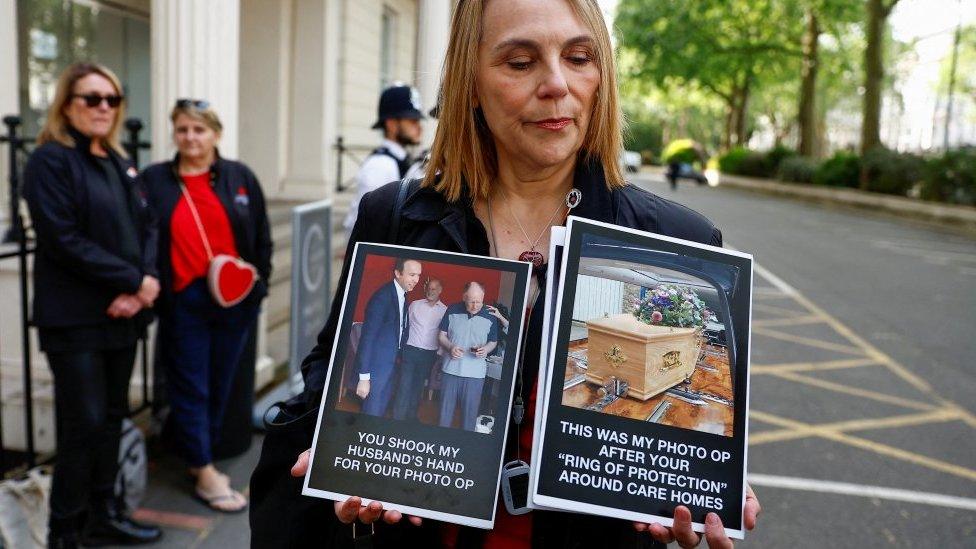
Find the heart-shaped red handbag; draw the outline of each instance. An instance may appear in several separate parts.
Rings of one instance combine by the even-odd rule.
[[[215,301],[224,308],[231,307],[239,303],[247,297],[257,280],[258,274],[255,267],[242,259],[225,254],[219,254],[210,261],[207,279],[210,292]]]
[[[201,238],[210,261],[207,276],[208,287],[212,297],[216,303],[225,308],[229,308],[243,301],[249,294],[258,279],[258,273],[255,267],[242,259],[226,254],[213,254],[203,225],[191,196],[185,186],[181,182],[181,189],[200,233]]]

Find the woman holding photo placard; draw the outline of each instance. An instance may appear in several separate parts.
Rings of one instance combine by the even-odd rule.
[[[561,225],[569,214],[719,246],[722,235],[704,216],[626,184],[617,161],[621,149],[621,121],[612,51],[606,25],[595,0],[461,0],[455,9],[443,72],[438,125],[425,180],[410,182],[401,206],[398,201],[399,185],[391,184],[365,196],[360,205],[359,220],[350,237],[348,258],[356,241],[383,242],[528,261],[534,264],[532,307],[522,359],[524,386],[516,386],[514,422],[506,453],[512,459],[528,459],[532,443],[533,381],[537,377],[544,310],[540,289],[544,287],[550,226]],[[252,543],[260,547],[290,543],[298,547],[332,535],[347,539],[354,529],[336,525],[329,534],[323,533],[325,514],[320,502],[301,497],[301,478],[308,469],[308,452],[302,453],[291,469],[294,480],[286,485],[282,469],[301,438],[296,432],[304,429],[306,449],[310,443],[339,315],[338,299],[316,347],[303,363],[306,392],[280,410],[276,422],[289,430],[268,431],[262,458],[252,478]],[[390,537],[434,539],[433,545],[467,547],[639,547],[676,541],[685,548],[697,545],[703,537],[692,531],[690,511],[678,507],[673,528],[570,513],[537,511],[513,516],[502,507],[496,515],[495,528],[488,532],[439,524],[410,517],[409,522],[420,526],[377,529],[377,543]],[[358,497],[334,505],[334,516],[340,523],[397,524],[404,518],[398,510],[385,512],[378,501],[364,507]],[[732,547],[720,521],[712,514],[707,521],[706,538],[710,547]],[[745,512],[745,527],[752,529],[760,508],[750,490]],[[280,524],[289,523],[288,540],[282,537]],[[393,219],[394,229],[376,220]],[[348,261],[339,280],[346,281]]]

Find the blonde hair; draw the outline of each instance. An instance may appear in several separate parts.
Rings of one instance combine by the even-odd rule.
[[[192,103],[184,106],[178,105],[172,109],[170,117],[171,122],[175,125],[176,120],[181,114],[186,115],[203,123],[216,133],[221,135],[223,126],[216,112],[209,106],[202,109],[195,106]]]
[[[465,183],[473,199],[488,197],[492,181],[497,175],[497,152],[489,129],[480,110],[475,108],[474,97],[479,44],[482,32],[484,0],[462,0],[457,4],[451,23],[451,33],[444,63],[439,101],[439,120],[423,185],[434,188],[452,202],[460,199]],[[609,34],[600,9],[594,0],[566,0],[577,15],[593,34],[596,42],[595,61],[600,71],[600,80],[588,128],[582,144],[583,161],[597,160],[601,162],[608,189],[622,187],[625,183],[619,164],[623,123],[619,105],[615,67]]]
[[[36,140],[38,145],[54,141],[73,148],[77,145],[68,130],[70,122],[64,113],[65,106],[73,99],[75,82],[91,74],[98,74],[111,82],[115,89],[115,94],[123,95],[121,83],[115,74],[109,69],[101,64],[88,62],[78,62],[70,65],[61,73],[56,88],[55,97],[48,111],[45,123]],[[127,158],[128,154],[120,143],[119,136],[125,113],[125,101],[115,109],[115,116],[108,135],[102,139],[102,144],[110,148],[122,157]]]

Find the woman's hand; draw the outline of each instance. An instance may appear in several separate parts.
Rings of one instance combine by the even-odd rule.
[[[145,275],[136,296],[144,307],[151,307],[158,296],[160,292],[160,286],[157,279],[149,275]]]
[[[689,548],[698,546],[703,536],[694,532],[692,528],[691,512],[684,506],[678,506],[674,513],[674,522],[672,528],[667,528],[657,523],[648,524],[635,522],[634,526],[637,531],[648,531],[653,538],[659,542],[666,544],[676,541],[681,548]],[[733,547],[733,543],[726,534],[720,519],[715,513],[710,513],[706,516],[704,537],[710,549],[728,549]],[[743,512],[743,520],[746,530],[754,529],[759,515],[761,511],[761,507],[751,487],[746,485],[746,500]]]
[[[365,524],[370,524],[380,519],[389,524],[394,524],[403,519],[404,515],[398,511],[393,510],[384,512],[381,502],[374,501],[363,507],[361,498],[354,496],[343,502],[334,502],[334,508],[335,514],[340,521],[347,524],[357,520]],[[291,469],[291,475],[295,477],[304,476],[308,470],[311,450],[307,450],[300,455]],[[414,526],[420,526],[422,522],[421,517],[411,516],[406,517]]]
[[[106,314],[112,318],[130,318],[139,312],[143,307],[143,302],[133,294],[119,294],[113,301],[107,309]]]

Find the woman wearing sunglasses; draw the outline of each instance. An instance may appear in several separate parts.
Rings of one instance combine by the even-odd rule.
[[[123,90],[116,76],[108,68],[88,62],[70,65],[61,76],[38,143],[25,168],[24,192],[36,235],[33,318],[54,379],[57,432],[57,453],[50,496],[49,547],[76,547],[80,541],[87,545],[148,543],[162,536],[158,528],[138,523],[127,517],[114,493],[122,418],[127,414],[129,383],[138,341],[152,317],[150,310],[159,292],[156,267],[157,225],[118,137],[124,114]]]
[[[217,148],[223,125],[207,101],[193,99],[179,99],[171,112],[174,141],[178,150],[174,158],[148,167],[141,176],[149,193],[149,201],[159,219],[160,231],[158,254],[162,289],[158,309],[161,358],[165,368],[170,409],[166,430],[195,480],[194,496],[214,511],[239,512],[247,507],[246,497],[231,487],[229,478],[214,467],[212,449],[218,440],[232,382],[256,320],[261,299],[266,296],[271,269],[272,242],[263,193],[255,174],[243,163],[220,157]]]

